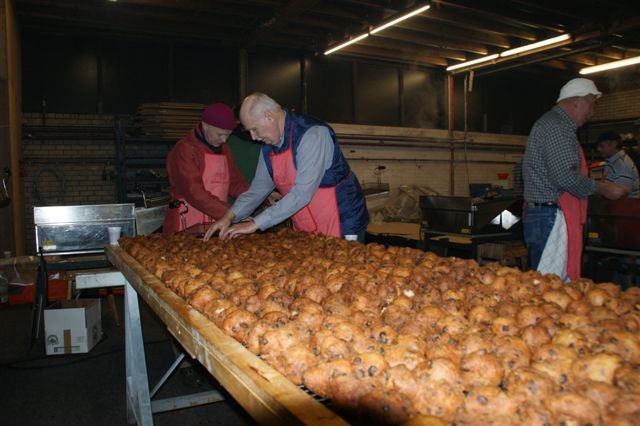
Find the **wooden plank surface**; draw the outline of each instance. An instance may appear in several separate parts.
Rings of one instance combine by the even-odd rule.
[[[330,123],[339,138],[358,137],[375,137],[384,140],[385,138],[398,139],[418,139],[444,141],[449,141],[449,135],[448,130],[423,128],[412,128],[392,126],[382,126]],[[490,145],[497,145],[526,146],[527,136],[520,135],[500,134],[477,132],[467,132],[467,140],[471,143],[478,143]],[[464,132],[460,131],[453,131],[453,140],[459,141],[464,139]]]
[[[383,235],[396,236],[416,240],[421,240],[420,229],[421,225],[417,223],[389,222],[383,222],[381,223],[370,223],[367,228],[367,232],[376,235]]]
[[[190,355],[198,360],[224,387],[245,410],[260,424],[280,425],[287,424],[331,425],[347,425],[345,421],[291,382],[232,338],[224,334],[215,324],[191,307],[187,303],[118,246],[107,246],[106,251],[107,257],[123,274],[144,300],[163,321],[172,335],[180,342]]]

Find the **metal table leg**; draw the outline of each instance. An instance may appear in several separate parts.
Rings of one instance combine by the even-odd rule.
[[[126,373],[127,419],[130,424],[137,424],[143,426],[152,426],[153,422],[146,364],[144,350],[144,342],[142,334],[138,297],[136,292],[129,282],[125,280],[125,339]]]
[[[130,424],[137,424],[141,426],[153,426],[153,413],[170,411],[218,402],[225,399],[222,393],[215,390],[152,401],[151,400],[184,359],[184,354],[180,355],[172,364],[150,394],[141,323],[138,296],[135,290],[125,278],[125,344],[126,366],[127,419]]]

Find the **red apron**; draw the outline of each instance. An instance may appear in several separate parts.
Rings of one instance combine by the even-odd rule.
[[[210,193],[221,200],[226,201],[228,197],[230,185],[230,179],[229,168],[226,155],[222,154],[204,153],[204,168],[202,178],[204,188]],[[168,236],[194,225],[212,221],[213,219],[206,214],[198,210],[183,199],[180,200],[184,203],[177,208],[169,208],[166,213],[163,228],[163,234]]]
[[[588,201],[587,199],[581,199],[574,196],[565,191],[557,201],[564,215],[567,231],[568,252],[567,255],[567,275],[570,280],[576,280],[580,278],[581,274],[581,259],[583,247],[583,227],[586,222]],[[581,160],[580,171],[582,176],[588,176],[588,169],[582,148],[580,147],[580,154]]]
[[[295,230],[313,233],[319,233],[340,238],[341,236],[341,226],[335,187],[329,187],[327,188],[318,188],[311,200],[312,201],[292,216],[293,225]],[[270,157],[274,182],[278,190],[283,196],[290,192],[295,183],[297,172],[294,165],[292,149],[292,142],[290,137],[289,149],[281,153],[271,153]]]

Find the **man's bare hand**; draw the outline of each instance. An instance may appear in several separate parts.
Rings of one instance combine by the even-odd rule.
[[[229,210],[224,216],[212,224],[206,232],[203,237],[203,241],[207,241],[217,232],[221,233],[220,234],[221,239],[224,232],[225,233],[228,229],[234,216],[234,214]]]
[[[625,196],[629,193],[629,189],[621,185],[609,182],[600,182],[598,184],[596,192],[602,196],[611,200],[616,200]]]
[[[250,221],[243,222],[235,224],[220,232],[220,239],[232,239],[242,235],[250,234],[256,232],[258,228],[254,221],[250,219]]]
[[[282,194],[279,192],[275,190],[271,192],[267,199],[267,203],[269,206],[273,206],[274,205],[281,199],[282,199]]]

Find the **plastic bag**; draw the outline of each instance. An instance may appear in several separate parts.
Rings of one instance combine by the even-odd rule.
[[[421,217],[420,200],[420,196],[435,195],[439,195],[438,192],[427,186],[417,185],[403,185],[392,191],[390,198],[384,205],[370,211],[371,218],[373,222],[419,222]]]

